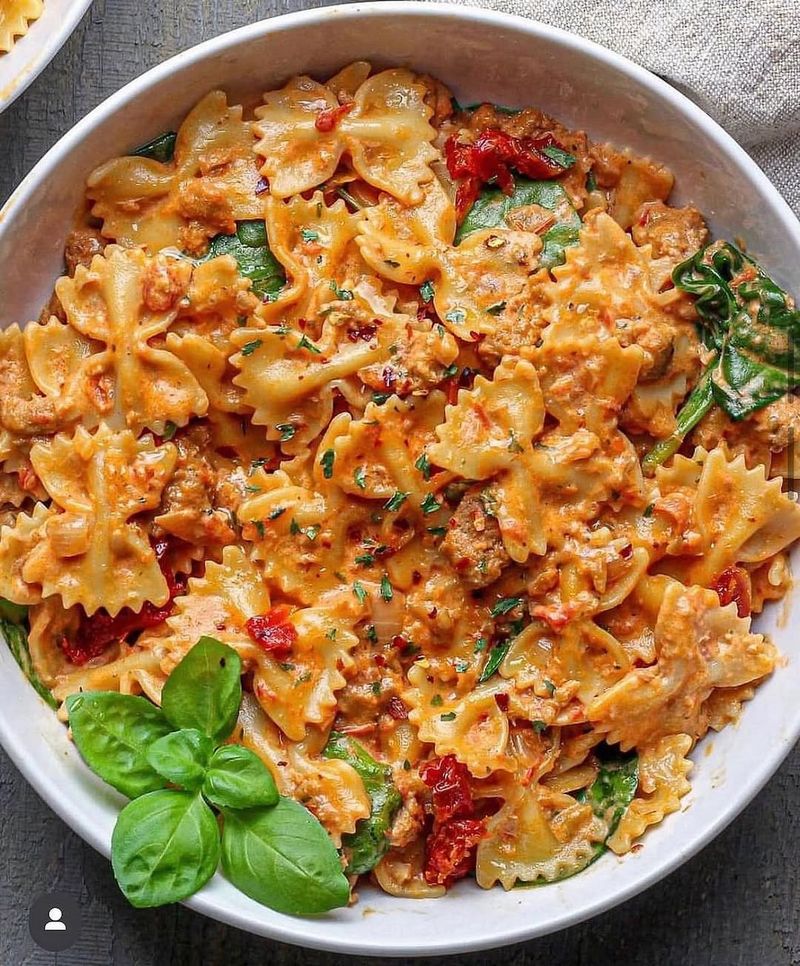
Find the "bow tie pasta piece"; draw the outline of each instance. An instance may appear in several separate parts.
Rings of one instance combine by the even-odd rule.
[[[334,307],[329,303],[353,300],[352,287],[369,274],[355,244],[358,216],[350,213],[342,200],[328,206],[321,192],[316,192],[309,200],[297,195],[286,202],[270,196],[266,202],[265,219],[272,252],[284,268],[289,281],[275,301],[263,303],[258,312],[259,318],[268,323],[297,324],[300,319],[314,320],[320,312]]]
[[[103,424],[92,436],[80,426],[72,438],[62,435],[33,446],[30,456],[35,470],[59,511],[46,519],[41,528],[40,537],[22,565],[22,577],[26,583],[42,586],[42,596],[60,595],[66,608],[80,602],[88,615],[103,607],[114,617],[124,606],[138,612],[146,600],[161,607],[169,597],[168,587],[142,525],[130,518],[157,507],[163,488],[172,473],[177,455],[173,445],[155,446],[150,437],[137,441],[131,432],[114,433]]]
[[[680,808],[680,800],[692,789],[687,777],[693,766],[692,762],[686,757],[693,744],[692,738],[684,733],[665,737],[639,750],[639,793],[625,811],[616,830],[608,840],[608,846],[618,855],[628,852],[635,840],[642,836],[647,828],[662,821],[665,817]]]
[[[165,163],[148,157],[132,156],[114,158],[95,169],[87,178],[87,197],[93,203],[92,215],[102,221],[102,235],[125,246],[144,246],[154,253],[166,247],[177,247],[196,255],[202,253],[208,239],[220,234],[234,234],[237,221],[263,217],[263,204],[256,193],[259,177],[250,122],[242,121],[242,107],[228,107],[225,93],[213,90],[197,104],[185,119],[178,132],[173,158]]]
[[[164,342],[166,350],[182,362],[194,377],[206,397],[209,412],[243,414],[250,411],[243,401],[243,391],[232,383],[236,370],[232,368],[228,360],[232,350],[230,344],[220,347],[208,339],[191,332],[181,336],[174,332],[168,332]]]
[[[256,109],[255,133],[260,138],[255,150],[263,159],[261,174],[268,179],[273,197],[284,198],[315,188],[332,177],[344,153],[349,151],[354,169],[364,181],[408,204],[417,204],[422,198],[421,187],[434,177],[429,164],[440,156],[432,145],[436,132],[429,122],[433,110],[425,103],[426,88],[406,69],[391,69],[377,74],[361,84],[351,101],[341,106],[329,89],[306,76],[294,78],[282,89],[264,95],[264,104]]]
[[[44,537],[44,525],[53,514],[52,508],[37,502],[30,514],[22,512],[17,515],[12,525],[4,526],[0,530],[0,596],[19,605],[32,605],[41,602],[41,588],[23,579],[22,570],[32,551]]]
[[[705,729],[701,725],[703,703],[715,687],[737,687],[767,675],[774,669],[777,655],[774,646],[761,635],[750,633],[750,619],[737,617],[735,603],[721,608],[716,593],[699,587],[685,587],[673,581],[666,588],[655,628],[656,665],[633,669],[589,705],[588,716],[595,726],[608,731],[607,740],[624,750],[681,731],[695,737]]]
[[[92,352],[82,363],[80,376],[84,398],[90,399],[96,414],[115,429],[127,427],[137,432],[146,427],[160,433],[168,420],[182,427],[193,415],[203,415],[209,406],[206,394],[185,364],[167,350],[149,344],[167,330],[175,319],[190,282],[191,268],[189,263],[163,256],[149,257],[142,251],[110,246],[103,256],[94,257],[89,267],[79,266],[73,278],[62,277],[56,284],[56,291],[70,325],[85,338],[104,348]]]
[[[386,197],[378,205],[365,209],[359,228],[358,244],[363,258],[380,276],[402,284],[419,285],[428,282],[433,285],[433,300],[438,315],[453,334],[465,341],[473,341],[492,332],[498,324],[498,317],[507,311],[510,303],[514,309],[530,278],[538,266],[541,241],[535,233],[500,229],[489,229],[475,233],[456,247],[436,236],[450,230],[435,213],[436,205],[407,208]],[[449,201],[440,187],[443,204],[449,206]],[[433,199],[440,195],[431,193]]]
[[[514,771],[515,765],[514,758],[508,753],[509,733],[508,718],[495,699],[496,694],[509,688],[508,682],[496,679],[485,682],[466,694],[460,694],[449,685],[439,682],[423,662],[416,662],[409,670],[407,675],[410,687],[403,695],[403,699],[410,708],[409,721],[418,728],[419,740],[433,744],[437,755],[442,756],[452,754],[465,765],[475,777],[484,778],[498,770]]]
[[[598,854],[598,847],[608,833],[608,824],[594,814],[590,804],[579,802],[570,795],[553,792],[537,784],[531,787],[518,786],[508,794],[508,798],[498,813],[488,819],[486,836],[478,845],[476,864],[476,878],[481,888],[490,888],[499,881],[506,890],[511,889],[516,882],[556,881],[574,874],[589,865]]]
[[[242,744],[254,751],[264,762],[272,773],[280,794],[302,802],[317,816],[333,839],[336,846],[340,848],[342,835],[354,833],[358,821],[368,817],[371,812],[371,800],[359,775],[351,765],[342,760],[321,758],[318,753],[324,743],[320,742],[318,732],[310,727],[308,738],[299,742],[288,741],[251,694],[244,693],[239,718]]]
[[[228,337],[231,331],[241,326],[244,320],[249,319],[262,302],[252,293],[252,281],[240,273],[238,264],[232,255],[222,255],[194,265],[186,294],[178,303],[178,314],[170,330],[182,334],[190,333],[207,339],[220,349],[228,348]]]
[[[41,15],[43,8],[43,0],[5,0],[0,9],[0,53],[11,51],[16,38],[23,36],[27,33],[31,22],[37,20]]]

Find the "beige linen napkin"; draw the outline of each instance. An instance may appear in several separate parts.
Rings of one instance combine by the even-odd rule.
[[[473,5],[522,15],[568,30],[609,47],[659,75],[693,99],[745,147],[782,192],[796,213],[800,216],[800,0],[583,0],[468,0]],[[464,0],[447,0],[462,5]]]

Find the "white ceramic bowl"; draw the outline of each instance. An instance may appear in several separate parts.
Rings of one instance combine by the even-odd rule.
[[[48,64],[67,40],[93,0],[45,0],[43,12],[39,19],[29,25],[28,33],[16,41],[10,52],[0,55],[0,113],[4,110],[26,89]]]
[[[464,7],[385,2],[326,8],[283,17],[245,27],[187,51],[136,79],[89,114],[40,161],[0,213],[0,324],[36,317],[62,267],[62,245],[81,200],[84,177],[96,164],[174,126],[200,96],[218,85],[233,93],[272,88],[299,71],[325,77],[350,60],[366,58],[380,65],[405,64],[441,77],[464,103],[484,99],[507,105],[537,105],[600,140],[609,139],[666,162],[677,175],[678,199],[694,201],[718,233],[743,237],[781,283],[790,284],[800,263],[800,224],[755,164],[713,121],[667,84],[622,58],[580,38],[531,21]],[[218,876],[187,904],[196,910],[255,933],[310,947],[373,955],[446,954],[502,945],[559,929],[601,912],[656,882],[707,843],[745,806],[777,768],[800,734],[794,663],[800,649],[800,621],[778,621],[779,608],[771,608],[758,625],[771,633],[790,662],[760,689],[738,725],[704,741],[694,755],[693,788],[680,811],[646,835],[643,849],[620,860],[608,854],[579,876],[544,888],[484,891],[462,881],[444,900],[400,900],[363,888],[355,908],[315,919],[297,919],[274,913],[243,896]],[[60,724],[24,680],[6,648],[0,648],[0,740],[19,768],[51,807],[92,846],[107,855],[113,823],[123,800],[84,768]]]

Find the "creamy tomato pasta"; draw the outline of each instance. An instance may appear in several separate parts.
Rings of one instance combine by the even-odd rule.
[[[172,671],[201,637],[215,637],[241,658],[243,695],[233,741],[264,761],[282,795],[304,805],[326,829],[353,884],[363,875],[396,896],[435,897],[467,875],[483,888],[558,880],[584,869],[607,848],[622,855],[687,795],[694,743],[732,721],[779,659],[772,642],[750,629],[751,617],[790,588],[787,549],[800,535],[800,512],[783,482],[800,413],[790,357],[800,321],[791,299],[738,246],[711,239],[700,211],[668,204],[674,177],[661,164],[569,129],[535,108],[460,107],[440,81],[355,62],[324,83],[298,76],[247,112],[216,90],[203,98],[180,125],[129,155],[105,161],[87,177],[85,217],[66,243],[66,270],[41,318],[0,333],[0,588],[9,621],[27,628],[27,650],[16,648],[30,678],[57,706],[79,691],[112,691],[144,696],[157,706]]]

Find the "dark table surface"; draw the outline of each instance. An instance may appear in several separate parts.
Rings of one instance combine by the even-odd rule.
[[[800,748],[795,750],[767,788],[715,842],[663,882],[619,908],[571,930],[503,950],[453,958],[451,963],[565,966],[646,964],[650,966],[778,966],[800,963],[800,882],[796,871],[800,829],[796,805],[800,780]],[[267,962],[281,966],[311,966],[366,961],[285,946],[229,928],[177,906],[142,912],[129,907],[115,886],[109,864],[71,832],[37,796],[0,751],[0,815],[4,816],[0,855],[0,966],[56,963],[60,966],[198,966],[239,966]],[[136,75],[183,49],[234,27],[287,11],[325,5],[314,0],[98,0],[58,56],[29,89],[0,119],[0,201],[4,200],[42,154],[85,113]],[[61,954],[44,953],[33,944],[26,927],[29,908],[37,894],[61,890],[73,894],[83,907],[83,935],[78,945]]]

